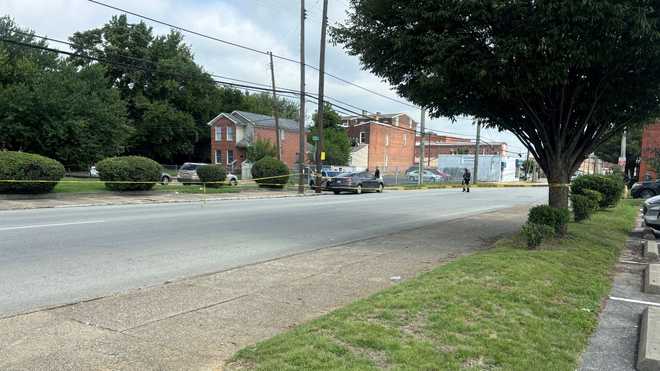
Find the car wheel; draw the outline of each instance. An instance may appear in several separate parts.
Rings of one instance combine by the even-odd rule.
[[[641,191],[640,196],[641,198],[646,199],[650,198],[655,196],[655,193],[652,191],[648,189],[643,189],[645,190]]]
[[[235,179],[231,179],[230,182],[230,186],[237,186],[238,184],[237,180]]]
[[[170,182],[171,181],[169,177],[165,176],[164,175],[161,179],[161,184],[164,185],[168,185]]]
[[[356,194],[362,194],[362,186],[361,184],[357,186],[356,189]]]
[[[336,190],[332,192],[336,195],[339,195],[341,192],[337,190]]]
[[[381,182],[378,187],[377,193],[378,191],[378,193],[382,193],[384,189],[384,186]]]

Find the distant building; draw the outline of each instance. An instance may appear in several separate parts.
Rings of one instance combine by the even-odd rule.
[[[452,136],[431,134],[424,136],[424,152],[425,166],[430,167],[438,167],[437,160],[440,155],[474,155],[476,148],[476,141],[466,138]],[[482,155],[508,156],[508,145],[504,142],[481,142],[479,149],[479,154]],[[421,136],[416,136],[415,163],[419,163],[419,156],[421,141]]]
[[[402,113],[390,114],[377,113],[373,115],[365,115],[359,116],[342,116],[342,126],[346,129],[353,146],[351,156],[350,166],[373,169],[377,166],[386,171],[394,171],[398,169],[403,172],[414,163],[415,135],[417,127],[417,122],[407,115]]]
[[[233,171],[238,171],[246,158],[248,147],[259,139],[269,141],[275,145],[276,139],[275,121],[273,117],[249,112],[235,111],[229,113],[221,113],[209,122],[211,133],[211,162],[215,164],[223,164]],[[281,160],[291,168],[296,166],[298,160],[299,146],[299,125],[297,120],[279,118],[280,134]]]

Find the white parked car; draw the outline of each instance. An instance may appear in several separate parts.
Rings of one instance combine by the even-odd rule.
[[[433,172],[429,170],[423,170],[423,181],[433,183],[445,181],[446,179],[445,177],[439,174]],[[408,173],[408,180],[412,182],[417,182],[419,179],[419,170],[413,170]]]
[[[179,183],[186,185],[200,183],[200,179],[196,171],[198,167],[204,166],[210,164],[202,163],[184,163],[179,170],[177,174],[177,179]],[[232,186],[238,185],[238,179],[236,175],[228,173],[226,178],[226,182]]]

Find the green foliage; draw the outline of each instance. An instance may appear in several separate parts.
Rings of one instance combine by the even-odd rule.
[[[539,224],[528,222],[522,226],[521,231],[521,235],[525,240],[528,248],[533,249],[537,247],[547,238],[552,237],[555,233],[552,227],[543,224]]]
[[[558,234],[562,234],[565,226],[569,221],[570,215],[568,209],[562,208],[555,208],[548,205],[538,205],[529,210],[528,219],[529,223],[549,226]]]
[[[51,192],[58,182],[64,175],[65,170],[62,164],[55,160],[35,154],[9,151],[0,151],[0,193],[16,193],[35,194]],[[1,180],[32,180],[53,181],[51,182],[39,182],[33,183],[27,182],[9,183]]]
[[[586,175],[575,178],[571,184],[571,191],[575,194],[585,194],[584,190],[594,190],[600,192],[602,195],[602,199],[600,202],[600,207],[612,207],[617,205],[623,194],[624,186],[623,181],[620,177],[614,176]]]
[[[255,143],[251,145],[247,148],[247,160],[251,162],[256,162],[260,160],[265,157],[271,157],[276,158],[277,152],[275,145],[268,140],[258,139]]]
[[[148,158],[137,156],[124,156],[104,159],[96,165],[101,181],[104,181],[107,189],[114,191],[139,191],[150,190],[160,179],[162,172],[162,168],[160,164]]]
[[[603,195],[599,192],[594,190],[588,189],[583,189],[581,194],[589,198],[594,202],[596,203],[596,207],[598,208],[603,199]]]
[[[335,43],[341,43],[351,55],[358,55],[364,67],[394,86],[398,93],[418,106],[426,107],[432,117],[455,117],[467,115],[480,118],[485,126],[513,132],[532,153],[551,183],[565,184],[584,159],[601,143],[620,133],[624,127],[637,127],[660,114],[660,24],[657,20],[660,13],[660,1],[618,0],[582,1],[568,0],[546,1],[481,1],[351,0],[347,21],[330,30]],[[566,207],[569,194],[559,187],[550,187],[552,207]]]
[[[325,164],[331,165],[346,166],[350,160],[351,146],[350,139],[346,131],[340,126],[341,122],[341,117],[333,110],[331,106],[326,104],[324,111],[324,150],[326,154]],[[318,135],[318,130],[316,126],[318,115],[316,112],[313,116],[314,126],[307,137],[310,144],[316,144],[312,139],[313,135]]]
[[[626,145],[626,165],[623,173],[632,179],[640,159],[641,151],[641,145],[643,129],[643,126],[633,126],[629,128],[628,127]],[[618,159],[620,154],[621,136],[615,135],[605,142],[599,145],[594,152],[597,157],[605,161],[612,163],[618,163]]]
[[[247,94],[245,95],[241,104],[241,110],[266,115],[271,116],[273,112],[273,99],[271,94],[267,93],[260,93],[258,94]],[[277,103],[279,117],[298,120],[299,115],[299,105],[296,103],[283,98],[278,98]]]
[[[289,177],[289,169],[283,162],[271,157],[265,157],[254,163],[251,171],[253,177],[260,187],[273,188],[282,188],[287,184]]]
[[[201,166],[196,169],[197,174],[199,177],[201,182],[206,184],[206,187],[214,188],[218,188],[223,186],[226,179],[227,173],[225,167],[222,165],[215,164],[211,165],[207,165]]]
[[[571,199],[572,207],[575,221],[580,222],[586,219],[589,219],[594,212],[599,208],[598,202],[594,199],[584,195],[580,194],[572,194]]]

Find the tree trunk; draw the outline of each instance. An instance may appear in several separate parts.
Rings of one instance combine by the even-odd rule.
[[[549,206],[556,208],[568,208],[570,173],[570,165],[565,164],[562,162],[558,161],[552,165],[547,173],[549,188]]]

